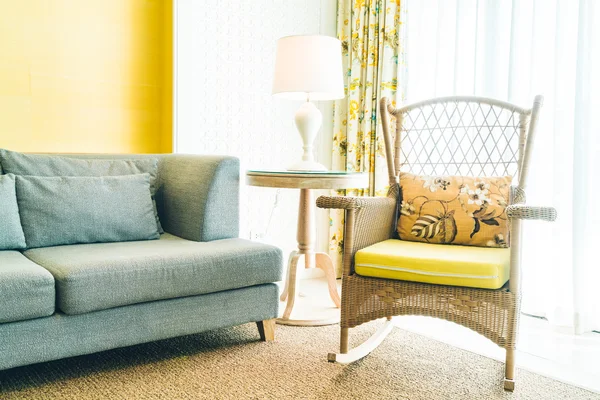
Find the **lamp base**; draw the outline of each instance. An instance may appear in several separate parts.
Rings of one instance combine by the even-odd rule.
[[[298,162],[287,168],[288,171],[320,171],[318,172],[328,171],[328,169],[323,165],[315,161],[305,160]]]
[[[316,137],[322,122],[322,115],[318,108],[313,103],[306,101],[297,111],[295,115],[295,123],[303,143],[303,151],[302,160],[292,165],[288,170],[293,171],[327,171],[326,167],[315,161],[313,153],[313,143]]]

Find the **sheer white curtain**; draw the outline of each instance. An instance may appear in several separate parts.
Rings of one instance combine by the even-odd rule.
[[[559,219],[555,223],[525,222],[523,268],[523,312],[548,318],[551,323],[573,327],[576,332],[600,330],[600,254],[595,253],[600,250],[600,0],[405,0],[407,16],[403,31],[407,65],[401,66],[405,75],[405,103],[438,96],[458,94],[472,94],[506,100],[529,107],[537,93],[545,96],[528,185],[528,204],[551,205],[558,209]]]

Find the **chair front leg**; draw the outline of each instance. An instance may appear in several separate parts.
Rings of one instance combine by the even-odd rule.
[[[340,342],[340,353],[342,354],[346,354],[348,353],[349,339],[348,332],[349,334],[349,328],[345,327],[347,328],[342,327],[341,329]]]
[[[513,391],[515,386],[515,372],[516,368],[515,359],[515,349],[506,349],[505,375],[504,389],[508,391]]]

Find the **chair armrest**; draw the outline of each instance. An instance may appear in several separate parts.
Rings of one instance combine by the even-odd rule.
[[[346,224],[344,232],[343,276],[348,276],[354,273],[354,256],[357,251],[376,243],[392,238],[395,227],[396,209],[397,204],[395,196],[381,197],[360,197],[338,196],[320,196],[317,200],[318,208],[342,209],[346,211]]]
[[[239,236],[239,187],[240,173],[239,161],[236,157],[220,156],[168,154],[160,157],[159,166],[159,190],[157,194],[157,204],[162,225],[165,231],[188,240],[199,241],[208,241],[227,238],[234,238]]]
[[[554,221],[557,216],[556,210],[552,207],[541,207],[529,206],[522,204],[515,204],[509,205],[506,209],[506,213],[509,218],[514,219],[524,219],[537,220]]]
[[[373,208],[381,208],[385,209],[389,208],[391,203],[395,208],[395,200],[387,197],[363,197],[341,196],[319,196],[316,201],[317,207],[327,209],[343,209],[350,210],[348,209]]]

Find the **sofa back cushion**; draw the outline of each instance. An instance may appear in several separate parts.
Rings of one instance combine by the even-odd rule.
[[[24,175],[48,177],[66,176],[71,177],[86,177],[117,176],[148,173],[150,177],[150,188],[153,199],[158,189],[158,159],[154,158],[126,159],[105,159],[75,158],[64,156],[33,154],[27,154],[0,149],[0,163],[4,172],[19,175]],[[154,201],[154,212],[159,232],[163,232]]]
[[[145,174],[99,177],[54,177],[16,176],[17,199],[23,228],[28,248],[32,248],[83,243],[112,242],[157,239],[160,235],[157,228],[150,188],[150,174]]]
[[[22,249],[26,247],[25,239],[21,224],[17,202],[15,186],[15,176],[11,174],[0,176],[0,250],[7,250]]]

